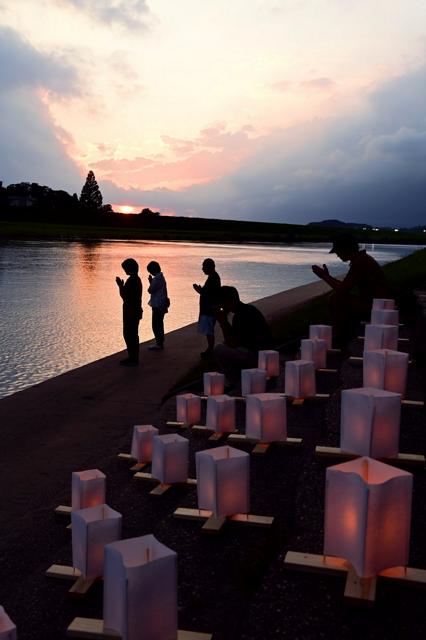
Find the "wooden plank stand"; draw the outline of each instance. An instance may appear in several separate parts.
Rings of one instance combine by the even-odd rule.
[[[367,578],[362,578],[358,576],[350,563],[343,558],[288,551],[285,557],[284,564],[288,569],[333,575],[346,575],[346,581],[344,595],[346,601],[358,604],[373,604],[375,600],[377,580],[393,580],[406,585],[426,587],[426,570],[407,567],[394,567],[380,572],[377,577]]]
[[[221,516],[217,517],[213,515],[211,511],[199,509],[187,508],[179,508],[174,511],[173,516],[180,519],[202,521],[206,521],[202,528],[202,533],[217,534],[227,521],[241,524],[268,528],[272,526],[274,518],[269,516],[261,516],[250,514],[237,514],[229,516]]]
[[[302,406],[306,403],[320,403],[325,402],[330,399],[330,394],[321,394],[317,393],[317,394],[303,398],[298,398],[284,394],[281,394],[285,396],[292,406]]]
[[[136,459],[129,454],[123,453],[119,453],[117,457],[118,457],[119,459],[131,461]],[[146,463],[136,463],[129,469],[132,471],[138,471],[142,469],[146,466]]]
[[[193,424],[180,421],[167,421],[166,424],[166,426],[173,427],[177,427],[183,429],[188,428],[192,428],[193,426]]]
[[[72,510],[72,506],[58,505],[59,506],[54,509],[55,514],[68,517],[71,517]]]
[[[211,428],[207,426],[203,425],[193,425],[192,430],[192,431],[201,432],[210,432],[211,434],[209,438],[208,439],[209,441],[216,442],[227,436],[231,433],[233,433],[237,431],[231,432],[217,432],[215,431]]]
[[[343,451],[339,448],[335,447],[320,446],[316,446],[315,451],[315,456],[321,459],[333,461],[341,461],[359,458],[360,455]],[[426,460],[425,456],[420,454],[398,453],[397,457],[385,458],[380,458],[381,461],[397,466],[407,466],[424,467],[426,464]]]
[[[71,566],[53,564],[50,566],[45,575],[52,578],[74,581],[73,586],[68,590],[69,595],[76,598],[80,598],[85,596],[95,581],[101,580],[101,578],[86,579],[81,576],[81,572],[77,569]]]
[[[97,640],[121,640],[122,636],[117,632],[113,630],[105,630],[103,619],[97,619],[76,617],[72,622],[67,629],[67,635],[70,637],[76,637]],[[183,630],[178,630],[177,636],[177,640],[211,640],[212,636],[213,635],[209,634]]]
[[[245,442],[255,445],[251,452],[253,454],[265,454],[269,449],[272,446],[292,447],[301,445],[303,441],[301,438],[285,438],[287,439],[282,441],[266,442],[262,442],[248,437],[244,434],[230,434],[228,437],[228,442],[235,443],[241,442]]]
[[[159,496],[162,495],[174,485],[172,484],[161,483],[149,473],[138,472],[134,475],[134,479],[141,480],[156,482],[157,486],[150,491],[150,495],[155,495]],[[173,483],[180,485],[196,486],[197,480],[192,478],[188,478],[185,482],[181,483]]]

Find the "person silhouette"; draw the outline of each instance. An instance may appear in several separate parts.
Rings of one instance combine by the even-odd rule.
[[[127,258],[121,265],[125,273],[129,276],[126,282],[117,275],[116,280],[120,295],[123,301],[123,336],[127,347],[128,357],[120,362],[120,365],[127,366],[137,366],[139,363],[139,338],[138,331],[139,323],[142,317],[142,283],[138,275],[139,265],[133,258]]]
[[[170,304],[167,291],[167,285],[159,263],[155,261],[151,261],[147,266],[147,270],[150,275],[148,277],[149,282],[148,293],[150,293],[150,299],[148,303],[152,309],[152,329],[156,340],[156,344],[149,347],[150,350],[163,350],[164,346],[164,315],[168,312],[168,308]]]
[[[193,288],[200,296],[200,303],[199,318],[197,328],[198,333],[206,335],[207,341],[207,349],[199,355],[204,359],[210,357],[213,353],[215,341],[214,329],[216,320],[214,308],[217,304],[221,285],[220,277],[216,270],[214,259],[206,258],[202,264],[202,270],[204,274],[208,276],[203,286],[194,283]]]

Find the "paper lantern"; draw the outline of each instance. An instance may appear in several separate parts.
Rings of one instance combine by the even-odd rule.
[[[332,327],[328,325],[310,325],[309,330],[309,339],[321,339],[326,340],[327,345],[327,349],[332,349]]]
[[[105,631],[116,631],[123,640],[161,640],[177,638],[177,555],[173,550],[162,544],[151,534],[140,537],[127,539],[107,545],[105,549],[104,593],[103,619]]]
[[[386,349],[397,350],[398,344],[398,326],[379,324],[367,324],[365,330],[364,351],[369,351],[377,349]]]
[[[364,353],[363,364],[363,386],[382,389],[399,393],[404,397],[405,394],[409,356],[405,353],[384,349],[368,351]]]
[[[17,634],[16,627],[10,618],[7,614],[2,606],[0,606],[0,640],[17,640]]]
[[[121,539],[122,515],[105,504],[72,512],[72,544],[73,566],[81,571],[83,578],[95,578],[103,575],[104,553],[104,545]]]
[[[137,460],[138,463],[150,462],[152,460],[153,442],[153,437],[159,433],[158,429],[151,425],[135,425],[133,429],[133,435],[131,449],[131,457]]]
[[[80,471],[72,473],[72,511],[104,504],[105,498],[106,477],[99,469],[92,469],[90,470]]]
[[[285,394],[292,397],[301,398],[312,396],[316,394],[316,388],[314,364],[312,361],[300,360],[294,361],[287,361],[285,367]]]
[[[401,411],[401,398],[400,394],[379,389],[365,388],[342,390],[341,417],[341,435],[340,446],[343,451],[373,458],[388,457],[393,457],[397,456],[399,449],[400,417]]]
[[[272,350],[260,350],[258,353],[258,368],[266,370],[268,378],[278,377],[280,372],[280,355],[278,351]]]
[[[187,439],[177,434],[167,434],[154,437],[153,447],[152,470],[152,476],[157,479],[162,483],[171,484],[179,482],[185,482],[188,476],[189,442]]]
[[[326,367],[327,350],[327,342],[322,339],[301,339],[301,360],[313,361],[315,369],[324,368]]]
[[[391,325],[398,326],[399,322],[399,314],[398,310],[382,309],[373,309],[371,316],[371,324],[386,324]]]
[[[210,396],[207,400],[206,422],[206,426],[216,432],[223,433],[235,431],[236,416],[235,399],[227,395],[220,395],[218,396]]]
[[[403,471],[369,458],[359,458],[355,460],[328,468],[326,474],[324,554],[346,558],[352,565],[360,577],[371,577],[377,575],[382,570],[396,566],[406,566],[408,562],[410,529],[412,484],[412,474]]]
[[[232,515],[239,513],[249,513],[249,454],[228,446],[222,446],[196,453],[196,462],[198,505],[200,509],[210,510],[216,517]]]
[[[241,372],[241,387],[242,395],[246,396],[250,394],[262,393],[265,392],[266,387],[267,373],[265,369],[254,368],[250,369],[243,369]]]
[[[387,309],[391,310],[395,309],[395,300],[391,299],[384,299],[374,298],[373,300],[372,309],[374,310],[383,309]]]
[[[265,442],[285,441],[287,436],[287,422],[286,399],[273,393],[263,393],[248,396],[246,402],[246,437]]]
[[[204,392],[204,396],[217,395],[221,395],[224,393],[225,379],[224,374],[216,372],[207,372],[203,374]]]
[[[186,424],[196,424],[200,422],[201,418],[201,399],[199,396],[189,393],[177,395],[176,400],[177,420]]]

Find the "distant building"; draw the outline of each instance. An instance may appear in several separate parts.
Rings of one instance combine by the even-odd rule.
[[[7,198],[7,204],[12,207],[30,207],[34,205],[35,199],[30,195],[9,195]]]

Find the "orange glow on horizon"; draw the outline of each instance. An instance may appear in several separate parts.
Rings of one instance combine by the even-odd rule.
[[[114,211],[125,214],[135,214],[140,212],[141,208],[136,206],[130,205],[113,204],[112,207]]]

